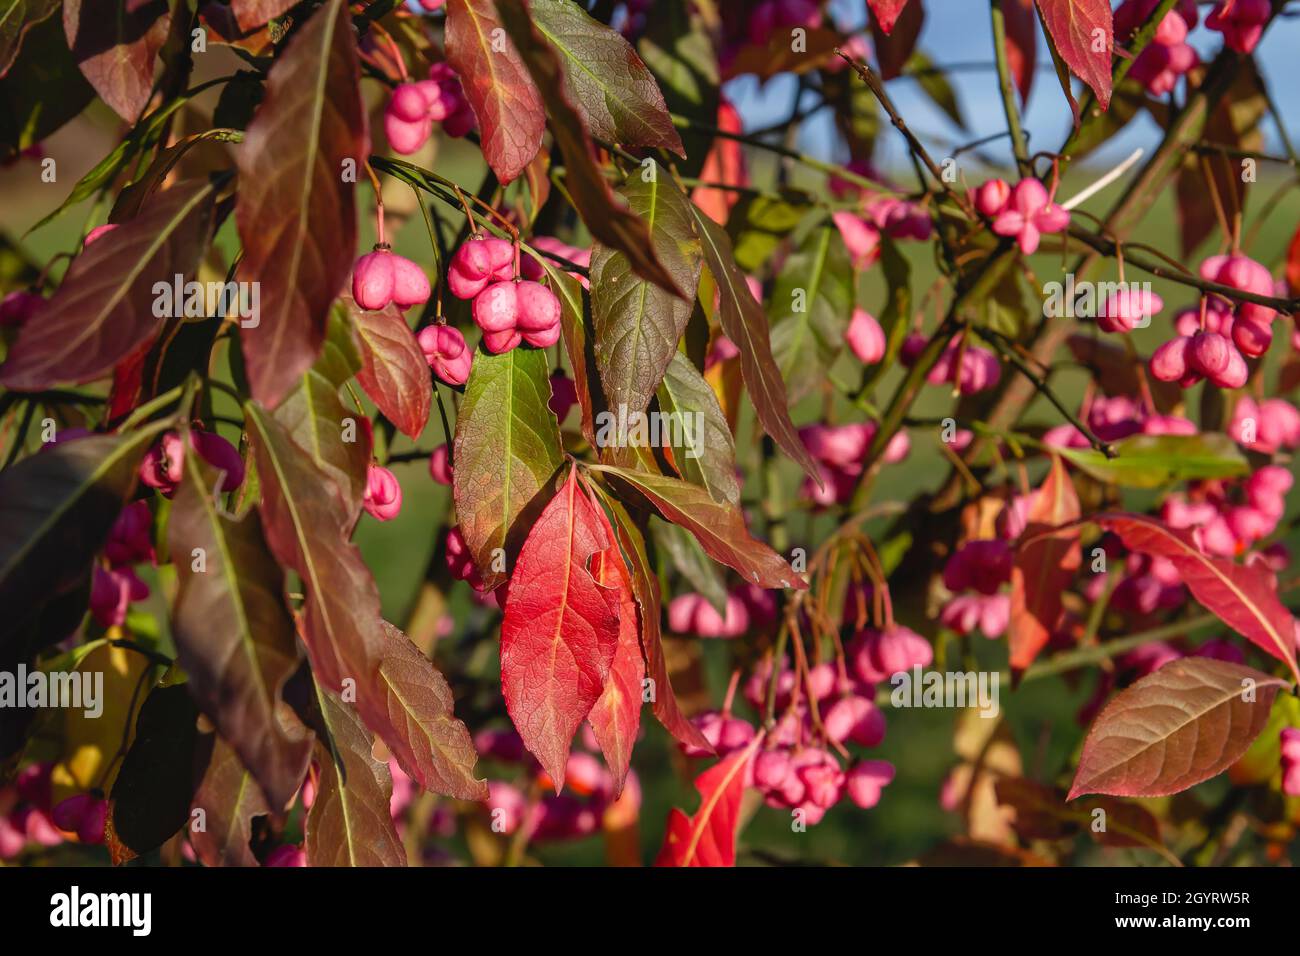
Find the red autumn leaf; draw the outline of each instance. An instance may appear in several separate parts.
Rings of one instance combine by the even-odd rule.
[[[1120,796],[1162,796],[1177,793],[1222,772],[1239,759],[1266,725],[1275,694],[1285,681],[1241,665],[1203,657],[1189,657],[1170,662],[1117,694],[1099,714],[1086,739],[1068,800],[1089,792]]]
[[[263,26],[269,21],[280,16],[296,4],[296,0],[232,0],[231,5],[237,24],[243,33],[249,33]]]
[[[384,415],[405,434],[414,439],[420,436],[430,415],[432,396],[428,364],[406,320],[398,308],[391,303],[380,311],[361,310],[350,297],[345,295],[343,300],[353,320],[363,365],[357,374],[358,382]]]
[[[132,123],[138,119],[151,96],[156,58],[168,36],[172,10],[166,0],[65,0],[63,14],[64,29],[68,44],[83,74],[103,100],[123,119]]]
[[[1003,0],[1002,7],[1005,22],[1007,60],[1022,103],[1027,102],[1032,88],[1037,61],[1037,45],[1038,25],[1034,10],[1034,0]]]
[[[1013,567],[1009,634],[1011,667],[1016,677],[1029,666],[1047,643],[1062,613],[1061,595],[1080,565],[1079,531],[1077,526],[1054,534],[1052,530],[1075,521],[1080,517],[1080,507],[1076,492],[1061,459],[1053,455],[1051,470],[1031,502],[1021,546],[1017,550]]]
[[[909,0],[869,0],[869,6],[874,19],[879,25],[881,30],[887,35],[892,34],[895,24],[904,8],[908,5]],[[915,7],[920,7],[922,3],[918,0]]]
[[[924,8],[919,1],[905,5],[897,0],[892,0],[888,3],[872,4],[874,14],[876,6],[892,6],[892,16],[886,25],[882,14],[877,13],[871,20],[873,43],[881,75],[886,81],[899,76],[915,48],[924,20]]]
[[[1290,293],[1294,296],[1300,296],[1300,228],[1298,228],[1288,248],[1286,260],[1286,277]]]
[[[538,153],[547,121],[541,97],[515,47],[505,36],[493,0],[448,0],[446,23],[446,50],[448,61],[460,77],[466,94],[479,125],[484,156],[502,183],[512,182]]]
[[[699,177],[701,181],[740,187],[749,185],[743,146],[739,141],[718,136],[714,141],[705,159]],[[691,193],[691,200],[700,210],[720,226],[725,227],[731,210],[740,198],[740,193],[733,190],[716,189],[706,186],[698,186]],[[724,99],[719,105],[717,116],[718,129],[728,133],[743,134],[743,121],[737,108]]]
[[[0,380],[7,389],[36,390],[67,382],[83,383],[102,377],[154,335],[162,319],[154,312],[158,299],[154,283],[165,282],[170,291],[178,274],[186,279],[194,276],[209,239],[215,191],[209,182],[186,181],[151,197],[138,215],[113,231],[112,235],[88,246],[74,259],[56,293],[42,309],[39,321],[24,325],[0,372]]]
[[[1279,599],[1270,573],[1262,567],[1240,565],[1226,559],[1209,557],[1198,547],[1190,531],[1170,528],[1154,518],[1134,514],[1108,513],[1099,515],[1094,519],[1104,529],[1114,532],[1130,550],[1168,559],[1177,569],[1183,582],[1199,602],[1231,628],[1275,658],[1284,662],[1298,680],[1295,619]]]
[[[265,406],[274,408],[314,361],[323,343],[330,308],[347,278],[356,249],[355,178],[370,151],[367,118],[359,87],[360,65],[347,4],[332,0],[295,32],[270,72],[265,95],[236,154],[239,173],[236,219],[245,254],[239,269],[240,280],[260,282],[260,314],[256,325],[241,325],[241,338],[253,395]]]
[[[639,630],[637,604],[629,573],[615,539],[615,533],[599,504],[593,499],[592,506],[612,547],[593,558],[592,573],[597,583],[617,592],[619,603],[619,639],[604,690],[587,717],[614,780],[614,796],[621,794],[639,727],[642,701],[642,684],[646,670]]]
[[[588,569],[592,557],[611,546],[594,506],[579,486],[575,465],[564,485],[543,511],[523,544],[509,587],[501,633],[501,683],[509,714],[525,745],[538,759],[559,790],[562,785],[572,736],[602,695],[620,639],[618,591],[600,585]]]
[[[656,860],[656,866],[699,867],[730,867],[735,865],[736,846],[742,797],[744,793],[746,770],[764,736],[761,732],[747,747],[726,757],[700,775],[694,783],[701,796],[701,805],[692,818],[676,808],[670,811],[664,843]]]
[[[1059,54],[1071,71],[1092,88],[1103,110],[1109,109],[1112,89],[1111,53],[1113,42],[1113,14],[1108,0],[1037,0],[1043,23]]]

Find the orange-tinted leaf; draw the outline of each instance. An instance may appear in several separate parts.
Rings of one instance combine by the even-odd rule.
[[[1076,492],[1061,459],[1053,455],[1051,470],[1031,503],[1021,545],[1017,550],[1013,567],[1009,635],[1011,668],[1017,676],[1031,664],[1048,641],[1062,614],[1061,596],[1080,565],[1079,529],[1075,526],[1053,534],[1052,529],[1077,521],[1081,513]]]
[[[256,324],[241,324],[241,339],[253,395],[266,407],[276,406],[320,352],[331,307],[343,286],[356,253],[355,183],[369,152],[367,118],[359,87],[360,68],[354,33],[346,2],[329,0],[295,33],[269,73],[264,97],[235,155],[240,173],[235,217],[245,253],[238,272],[241,280],[260,283],[260,313]]]
[[[432,392],[428,364],[406,320],[399,309],[391,303],[380,311],[361,310],[349,295],[343,298],[358,334],[356,339],[363,362],[356,379],[383,414],[401,431],[414,439],[420,437],[431,411]]]
[[[231,5],[237,24],[242,32],[248,33],[264,25],[269,21],[283,14],[296,4],[296,0],[232,0]]]
[[[528,533],[511,578],[501,631],[501,664],[502,688],[509,714],[525,745],[560,789],[573,735],[602,695],[620,639],[618,591],[598,584],[588,567],[594,555],[611,547],[597,510],[579,485],[575,465],[567,480]]]
[[[1285,681],[1247,667],[1202,656],[1174,660],[1117,694],[1101,712],[1088,733],[1068,800],[1090,792],[1119,796],[1163,796],[1179,792],[1218,774],[1242,756],[1267,723],[1274,696]]]

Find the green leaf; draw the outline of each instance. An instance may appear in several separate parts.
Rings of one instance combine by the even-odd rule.
[[[60,8],[60,0],[1,0],[0,5],[0,77],[4,76],[17,58],[24,35],[28,30],[49,17]]]
[[[507,579],[502,564],[494,558],[497,548],[515,555],[533,521],[551,496],[551,480],[563,461],[557,422],[548,407],[550,392],[546,352],[522,347],[495,356],[481,348],[476,353],[457,416],[454,450],[453,492],[459,526],[487,589],[495,588]]]
[[[673,566],[681,576],[686,586],[700,594],[721,614],[725,614],[728,594],[725,579],[725,573],[718,564],[707,556],[694,536],[684,529],[667,521],[652,516],[649,528],[656,547],[668,556]]]
[[[945,73],[941,70],[936,68],[930,58],[920,51],[914,51],[905,67],[905,72],[916,77],[918,83],[925,95],[949,117],[958,127],[965,129],[966,125],[954,91]]]
[[[1117,456],[1110,459],[1095,449],[1058,449],[1059,453],[1091,476],[1103,482],[1133,488],[1156,488],[1186,480],[1230,478],[1249,473],[1249,464],[1236,445],[1228,436],[1216,433],[1189,435],[1134,435],[1112,444]]]
[[[572,0],[532,0],[528,5],[535,27],[562,56],[566,93],[583,115],[588,131],[598,139],[623,145],[671,150],[684,158],[683,147],[653,76],[622,34],[593,19]]]
[[[547,259],[541,263],[548,277],[550,286],[561,302],[561,330],[572,373],[581,413],[581,429],[589,444],[595,446],[595,415],[608,409],[600,384],[591,332],[591,318],[585,304],[582,285],[573,277]]]
[[[0,82],[0,156],[7,159],[40,142],[82,112],[95,96],[94,91],[80,71],[68,48],[60,17],[48,17],[26,33],[17,56]]]
[[[619,190],[631,207],[649,225],[654,251],[686,298],[680,298],[636,275],[626,254],[598,243],[593,250],[590,275],[596,358],[604,393],[611,409],[621,415],[624,405],[628,416],[645,412],[689,322],[702,264],[700,240],[690,202],[659,165],[633,173]]]
[[[772,299],[773,320],[772,349],[788,391],[791,404],[798,401],[826,381],[829,369],[842,349],[854,302],[853,276],[848,257],[835,229],[828,226],[814,231],[795,254],[790,257],[777,280]]]
[[[808,204],[792,194],[789,198],[781,199],[768,196],[743,196],[734,208],[728,223],[728,233],[732,240],[735,262],[744,272],[755,273],[771,260],[777,245],[793,232],[809,211]]]
[[[712,41],[702,16],[691,0],[659,0],[638,42],[638,49],[642,58],[658,80],[669,111],[706,126],[716,125],[720,98],[718,66]],[[678,167],[682,176],[696,176],[703,166],[712,142],[710,134],[686,130],[682,133],[687,159]]]
[[[739,504],[741,488],[736,473],[734,440],[716,396],[708,383],[685,355],[678,351],[673,357],[658,391],[659,406],[662,413],[671,417],[669,431],[675,467],[685,479],[706,488],[715,500]]]

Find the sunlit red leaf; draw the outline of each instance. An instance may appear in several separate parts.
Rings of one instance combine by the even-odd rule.
[[[886,35],[892,34],[895,24],[904,8],[908,5],[909,0],[869,0],[869,6],[874,19]],[[923,6],[921,0],[916,0],[915,7]]]
[[[512,574],[501,631],[501,663],[502,689],[511,719],[529,751],[533,753],[560,789],[573,735],[602,695],[620,639],[618,590],[599,585],[588,568],[593,556],[611,547],[596,509],[579,485],[575,465],[568,479],[531,528]]]
[[[1038,22],[1034,10],[1034,0],[1003,0],[1002,5],[1006,35],[1006,48],[1008,65],[1020,96],[1022,104],[1028,100],[1032,87],[1037,61]]]
[[[1283,680],[1237,664],[1203,657],[1189,657],[1172,661],[1117,694],[1101,712],[1088,733],[1068,800],[1090,792],[1119,796],[1162,796],[1179,792],[1218,774],[1240,758],[1267,723],[1275,694],[1287,684]]]
[[[1103,110],[1109,109],[1112,89],[1111,59],[1113,39],[1113,14],[1108,0],[1037,0],[1043,23],[1059,54],[1073,73],[1092,88]]]
[[[269,21],[283,14],[295,5],[296,0],[232,0],[231,7],[241,32],[248,33],[264,25]]]
[[[656,860],[656,866],[699,867],[730,867],[735,865],[736,847],[747,768],[763,738],[761,732],[747,747],[724,758],[696,778],[695,785],[701,797],[700,807],[692,818],[676,808],[670,811],[664,843]]]
[[[430,414],[432,394],[428,364],[405,318],[394,304],[376,312],[360,309],[348,295],[344,299],[358,334],[357,339],[363,364],[357,375],[358,382],[380,410],[400,430],[415,440],[421,434]]]
[[[1296,621],[1279,599],[1270,572],[1259,565],[1239,565],[1229,560],[1207,556],[1197,546],[1190,531],[1168,527],[1158,520],[1144,515],[1108,513],[1099,515],[1094,519],[1102,528],[1116,533],[1130,550],[1168,559],[1178,570],[1182,581],[1198,601],[1231,628],[1273,657],[1285,663],[1293,674],[1297,674]]]
[[[1062,594],[1080,565],[1079,528],[1075,526],[1056,533],[1052,529],[1076,521],[1081,514],[1077,495],[1062,460],[1053,455],[1051,470],[1031,502],[1021,546],[1017,550],[1013,566],[1009,633],[1011,669],[1016,676],[1028,667],[1047,643],[1062,614]]]

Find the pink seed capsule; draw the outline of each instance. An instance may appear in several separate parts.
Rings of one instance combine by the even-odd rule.
[[[391,254],[383,251],[374,251],[360,257],[354,265],[352,283],[352,297],[363,310],[382,310],[392,301],[395,277]]]
[[[228,491],[239,487],[243,482],[245,474],[244,462],[235,446],[223,437],[213,432],[195,430],[190,433],[191,442],[200,456],[213,467],[224,473],[221,486],[223,491]]]
[[[522,340],[520,333],[513,329],[508,329],[500,332],[485,332],[482,339],[485,349],[494,354],[501,354],[509,351],[518,346]]]
[[[1249,371],[1246,361],[1240,352],[1234,348],[1230,352],[1228,365],[1222,373],[1210,379],[1219,387],[1232,389],[1239,388],[1246,384],[1249,377]]]
[[[444,443],[433,449],[429,462],[430,475],[433,480],[444,485],[452,485],[452,472],[449,462],[448,446]]]
[[[1238,314],[1232,325],[1232,339],[1238,349],[1247,356],[1258,357],[1267,352],[1272,340],[1272,331],[1269,323],[1252,318],[1243,312]]]
[[[1190,363],[1203,374],[1212,378],[1226,371],[1230,362],[1230,354],[1234,349],[1231,343],[1223,336],[1214,332],[1198,332],[1192,338],[1190,349]]]
[[[1189,355],[1191,341],[1189,337],[1180,336],[1166,342],[1155,350],[1149,361],[1149,368],[1154,378],[1167,382],[1181,381],[1188,373]]]
[[[363,498],[363,506],[370,515],[380,521],[387,521],[395,518],[400,511],[402,500],[402,493],[400,485],[392,472],[381,466],[370,464],[367,474],[367,485]]]
[[[442,325],[434,325],[421,330],[417,335],[417,342],[438,379],[453,385],[463,385],[468,378],[472,363],[472,353],[466,345],[463,335],[454,327]]]
[[[408,155],[415,153],[428,141],[432,132],[432,121],[426,118],[413,122],[403,120],[393,114],[386,112],[384,119],[385,134],[391,148],[399,154]]]
[[[474,298],[472,309],[474,320],[485,333],[501,333],[515,330],[519,315],[519,303],[516,283],[512,281],[498,281],[489,285]]]
[[[517,327],[522,333],[537,332],[544,332],[554,329],[558,330],[561,314],[561,306],[559,300],[551,290],[537,282],[529,281],[521,281],[516,284],[517,308]]]
[[[847,343],[859,360],[866,364],[875,364],[883,359],[886,349],[886,337],[878,321],[864,309],[856,308],[846,334]]]
[[[983,215],[990,218],[995,217],[1003,211],[1011,195],[1011,187],[1004,181],[1000,179],[994,179],[986,182],[977,190],[975,204],[978,211]]]
[[[395,88],[387,106],[387,111],[401,120],[410,123],[416,123],[429,117],[430,109],[430,100],[416,83],[402,83]]]
[[[522,340],[537,348],[547,348],[553,345],[559,340],[561,332],[560,326],[558,323],[545,330],[534,332],[522,332]]]
[[[462,299],[471,299],[478,295],[491,281],[513,278],[513,246],[505,240],[480,236],[464,242],[453,256],[448,271],[448,287],[453,294]]]
[[[403,309],[426,302],[431,294],[430,282],[424,271],[416,263],[402,256],[391,254],[394,276],[392,300],[399,308]]]

